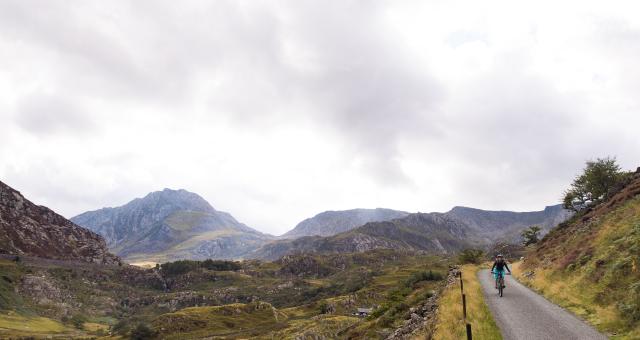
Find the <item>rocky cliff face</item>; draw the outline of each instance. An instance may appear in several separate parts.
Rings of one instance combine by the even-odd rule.
[[[121,207],[103,209],[87,212],[72,218],[75,223],[94,231],[105,237],[109,248],[117,254],[129,260],[153,260],[162,261],[179,259],[238,258],[247,252],[259,247],[273,237],[261,233],[237,221],[230,214],[216,210],[208,202],[198,195],[184,190],[175,190],[165,189],[134,200]]]
[[[316,215],[301,222],[293,229],[281,236],[290,239],[306,236],[329,236],[348,231],[363,225],[369,222],[382,221],[386,221],[407,216],[409,213],[395,210],[380,208],[374,209],[356,209],[340,211],[327,211]]]
[[[455,207],[450,211],[445,214],[460,221],[468,226],[487,241],[493,241],[500,240],[510,242],[517,241],[522,230],[530,226],[535,225],[542,227],[542,233],[545,234],[551,229],[567,219],[571,216],[571,212],[563,209],[561,205],[556,205],[552,206],[547,206],[544,210],[528,212],[496,211],[492,211],[463,207]]]
[[[75,224],[45,207],[36,205],[24,198],[21,194],[4,183],[0,182],[0,253],[33,256],[47,258],[69,260],[79,260],[87,262],[106,264],[117,264],[120,260],[108,251],[104,239],[96,234]]]

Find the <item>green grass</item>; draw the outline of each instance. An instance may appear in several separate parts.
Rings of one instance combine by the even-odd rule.
[[[29,317],[20,315],[14,312],[10,312],[6,313],[0,313],[0,338],[21,337],[31,336],[40,337],[51,335],[69,335],[74,334],[79,336],[81,333],[66,326],[57,321],[48,318],[40,317]]]
[[[24,303],[19,295],[15,293],[14,286],[19,281],[22,274],[22,270],[18,264],[12,261],[0,260],[0,310],[15,310],[22,309]]]
[[[203,337],[250,337],[287,327],[286,326],[287,315],[279,311],[270,304],[261,302],[246,304],[235,304],[211,307],[198,307],[186,308],[176,312],[162,315],[153,322],[154,328],[160,330],[163,338],[170,339],[198,338]]]

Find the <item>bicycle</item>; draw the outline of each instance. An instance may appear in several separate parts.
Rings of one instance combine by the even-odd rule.
[[[504,283],[504,275],[510,275],[510,273],[505,273],[504,271],[500,271],[497,279],[496,280],[496,285],[498,288],[500,297],[503,297],[503,289],[505,288]],[[494,274],[497,273],[493,271],[490,273]]]

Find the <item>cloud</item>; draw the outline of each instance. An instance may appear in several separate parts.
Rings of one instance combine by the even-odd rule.
[[[90,119],[90,113],[84,111],[79,107],[75,101],[57,96],[38,93],[26,97],[21,100],[15,120],[19,126],[35,135],[44,136],[56,133],[84,134],[93,132],[97,128]]]
[[[5,1],[0,4],[0,155],[0,178],[23,189],[28,196],[69,216],[91,209],[123,203],[146,192],[167,187],[191,189],[248,224],[277,234],[321,210],[380,206],[417,211],[445,210],[459,204],[495,209],[534,209],[556,202],[559,194],[587,158],[616,154],[625,168],[637,167],[638,87],[640,83],[635,61],[640,43],[640,24],[631,5],[536,2],[505,4],[498,2],[427,3],[416,1],[348,1],[338,2],[288,1],[268,3],[249,1],[183,2],[156,1],[59,3],[44,1]]]

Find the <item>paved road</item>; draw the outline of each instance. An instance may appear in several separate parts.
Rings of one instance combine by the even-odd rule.
[[[519,283],[509,275],[506,276],[504,293],[502,299],[498,296],[495,284],[488,270],[478,272],[479,279],[482,286],[486,301],[505,340],[599,340],[607,338],[569,312],[556,305]]]

